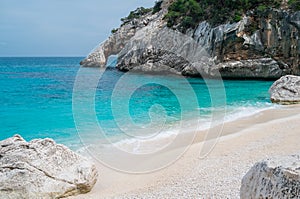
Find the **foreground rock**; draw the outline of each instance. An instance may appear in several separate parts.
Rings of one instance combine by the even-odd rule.
[[[258,163],[243,177],[240,193],[241,199],[276,198],[286,199],[291,198],[300,198],[300,155],[295,155],[293,156],[284,157],[269,159]]]
[[[300,76],[296,76],[288,75],[281,78],[274,83],[270,89],[271,101],[274,103],[287,104],[291,104],[300,103]]]
[[[40,139],[27,142],[21,137],[17,135],[16,136],[0,142],[0,198],[60,198],[89,192],[96,182],[97,176],[97,172],[95,166],[90,162],[73,152],[65,146],[56,144],[52,139]]]

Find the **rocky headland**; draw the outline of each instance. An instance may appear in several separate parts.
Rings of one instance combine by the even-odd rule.
[[[128,17],[122,19],[123,23],[118,29],[114,29],[111,36],[100,45],[80,63],[84,67],[105,67],[109,55],[118,55],[117,69],[124,71],[160,72],[165,71],[188,76],[201,76],[216,77],[220,75],[224,78],[249,79],[277,79],[287,74],[300,75],[299,61],[300,49],[299,33],[300,29],[300,16],[299,5],[293,1],[276,1],[271,3],[267,1],[237,1],[237,6],[230,8],[231,4],[222,1],[218,3],[225,13],[213,13],[219,7],[213,7],[214,1],[205,6],[194,0],[163,0],[156,3],[155,7],[151,9],[140,8],[130,13]],[[234,14],[226,17],[226,12]],[[246,10],[242,10],[245,6]]]

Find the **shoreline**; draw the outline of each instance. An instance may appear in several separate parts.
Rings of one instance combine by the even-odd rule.
[[[297,142],[300,138],[300,133],[296,133],[300,126],[297,122],[300,118],[300,106],[294,105],[289,106],[279,106],[273,109],[268,109],[251,116],[225,123],[222,129],[222,137],[218,139],[215,146],[205,158],[201,158],[199,151],[204,145],[203,140],[205,135],[205,131],[199,131],[192,145],[181,158],[168,167],[152,173],[144,174],[128,174],[116,171],[96,162],[99,173],[99,180],[93,189],[90,193],[70,198],[91,198],[116,197],[120,198],[145,197],[178,197],[182,196],[193,197],[238,197],[240,184],[243,176],[256,162],[271,156],[283,155],[287,155],[299,152],[300,148]],[[177,143],[175,148],[163,153],[170,154],[184,146]],[[155,157],[152,161],[160,161],[160,157]],[[213,132],[221,127],[216,127],[209,130]]]
[[[117,135],[99,138],[95,137],[97,139],[97,144],[99,143],[104,149],[109,148],[111,144],[118,147],[122,148],[128,152],[139,153],[146,153],[149,151],[143,151],[143,148],[147,148],[151,151],[152,150],[157,150],[155,145],[159,142],[166,142],[175,136],[180,136],[184,137],[186,135],[191,134],[191,132],[195,132],[195,139],[200,137],[196,135],[208,131],[212,131],[212,129],[219,129],[222,124],[234,122],[238,120],[242,120],[253,116],[259,114],[264,111],[273,109],[280,108],[280,106],[269,103],[264,104],[260,104],[257,108],[253,105],[234,107],[230,106],[230,111],[226,108],[220,110],[216,110],[212,115],[206,115],[202,120],[202,114],[199,120],[191,118],[186,120],[182,120],[172,123],[171,127],[162,131],[155,135],[147,134],[142,138],[137,135],[137,138],[126,135],[126,137],[123,135]],[[90,147],[93,148],[94,143],[74,150],[79,153],[84,153],[84,151]],[[138,141],[139,143],[139,147],[134,149]],[[151,149],[151,143],[155,146]],[[99,146],[99,151],[101,148]],[[196,141],[200,142],[201,140]]]

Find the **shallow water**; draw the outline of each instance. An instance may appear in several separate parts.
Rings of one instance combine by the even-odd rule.
[[[134,137],[138,136],[142,139],[156,136],[157,130],[161,133],[171,131],[179,121],[192,119],[196,117],[200,119],[203,128],[209,127],[213,112],[222,116],[226,106],[227,114],[225,120],[233,120],[242,116],[249,115],[267,107],[271,107],[268,90],[272,83],[268,81],[235,81],[227,80],[223,81],[211,80],[207,82],[198,78],[185,78],[173,75],[156,75],[124,73],[112,68],[105,69],[91,68],[80,68],[78,64],[82,58],[0,58],[0,139],[4,139],[18,133],[26,139],[42,138],[49,137],[74,149],[82,148],[79,136],[86,138],[85,142],[92,142],[105,136],[114,137],[118,140],[122,139],[122,133],[129,133],[128,137]],[[73,92],[75,80],[77,74],[84,74],[85,79],[78,81],[81,87]],[[95,92],[90,87],[99,76],[101,76]],[[91,106],[86,96],[92,96],[96,106]],[[73,115],[74,105],[77,110],[75,120]],[[76,91],[76,102],[71,100]],[[104,133],[100,135],[99,125]],[[94,114],[89,110],[95,110]]]

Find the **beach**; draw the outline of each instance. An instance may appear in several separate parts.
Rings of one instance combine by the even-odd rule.
[[[201,157],[200,152],[203,145],[203,132],[197,132],[196,138],[190,148],[173,164],[163,169],[153,172],[145,174],[129,174],[111,169],[96,161],[99,177],[97,183],[90,193],[70,198],[239,198],[239,192],[242,178],[253,165],[257,162],[270,157],[295,154],[299,154],[300,150],[299,139],[300,141],[300,106],[293,105],[291,106],[281,106],[271,109],[265,110],[249,117],[241,118],[231,122],[225,123],[222,127],[222,136],[218,139],[214,148],[205,158]],[[164,153],[172,155],[173,152],[183,147],[179,143],[178,147]],[[160,157],[155,157],[149,162],[156,161],[160,161]]]
[[[8,1],[2,4],[0,54],[0,198],[67,198],[71,199],[138,198],[180,199],[185,198],[300,198],[300,31],[300,0],[257,1],[251,0],[218,1],[214,0],[99,1],[72,3],[65,1],[49,1],[40,3],[32,0],[23,3]]]

